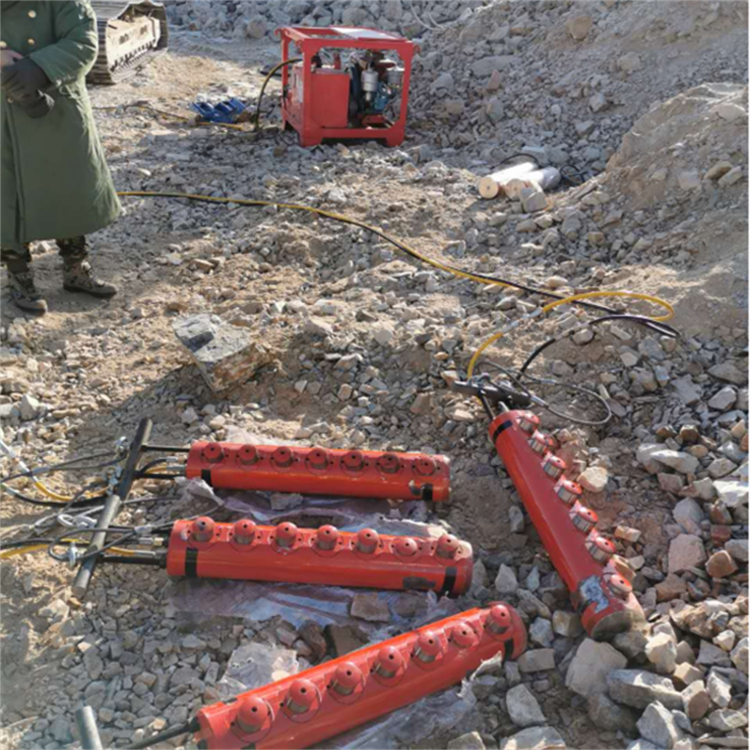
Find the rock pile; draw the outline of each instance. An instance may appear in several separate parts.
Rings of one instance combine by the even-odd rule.
[[[320,27],[336,25],[365,27],[398,32],[410,38],[439,29],[446,24],[470,17],[475,9],[487,4],[490,0],[468,0],[445,2],[434,0],[276,0],[244,0],[236,2],[196,0],[169,0],[167,5],[170,21],[177,26],[215,36],[225,36],[258,40],[272,35],[276,28],[289,25]]]
[[[498,2],[477,10],[466,21],[425,38],[414,75],[413,117],[430,123],[436,142],[443,146],[467,147],[483,159],[498,159],[527,145],[545,149],[547,160],[557,164],[573,163],[583,169],[601,170],[633,123],[653,105],[712,79],[745,84],[745,41],[742,31],[747,21],[747,10],[739,4],[683,3],[677,15],[664,4],[606,2],[601,4],[519,3]]]

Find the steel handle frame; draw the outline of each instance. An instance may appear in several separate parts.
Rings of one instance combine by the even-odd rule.
[[[94,533],[85,554],[90,556],[81,563],[73,584],[72,593],[76,598],[81,599],[85,598],[94,572],[99,561],[99,554],[93,554],[100,552],[106,540],[107,530],[114,521],[121,508],[123,502],[127,499],[134,483],[137,466],[150,438],[153,425],[151,419],[145,418],[140,422],[130,447],[125,466],[115,493],[111,494],[106,500],[97,522],[96,528],[101,530]]]

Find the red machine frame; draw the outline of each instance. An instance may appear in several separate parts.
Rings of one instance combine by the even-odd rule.
[[[374,498],[398,500],[448,501],[450,494],[450,465],[447,456],[413,453],[330,449],[310,447],[197,442],[190,447],[186,469],[187,479],[200,478],[215,488]]]
[[[284,27],[276,30],[282,41],[282,60],[290,60],[289,47],[293,42],[299,50],[303,62],[295,64],[302,68],[303,97],[301,102],[295,100],[289,89],[290,75],[289,66],[282,67],[282,119],[285,128],[290,127],[298,132],[301,146],[306,147],[320,144],[325,139],[382,139],[391,147],[400,145],[404,141],[412,59],[417,45],[393,33],[364,28],[338,26],[325,28],[301,27]],[[315,117],[317,107],[324,111],[328,104],[342,96],[344,90],[338,91],[333,76],[322,76],[312,70],[312,57],[323,48],[337,48],[379,50],[393,50],[400,56],[404,66],[401,95],[401,106],[398,119],[382,127],[323,127]],[[346,75],[346,102],[349,95],[349,77]],[[317,75],[321,80],[319,86],[314,87],[313,79]],[[314,96],[319,97],[320,101],[314,102]]]
[[[489,435],[529,514],[554,565],[570,591],[573,604],[580,611],[584,628],[595,639],[604,640],[644,620],[643,611],[633,593],[630,583],[616,566],[615,545],[596,531],[598,516],[579,501],[583,490],[564,476],[566,463],[550,451],[552,440],[537,430],[540,419],[531,412],[517,410],[500,413],[490,424]]]
[[[473,561],[472,546],[448,534],[436,539],[378,534],[375,530],[364,528],[355,533],[340,531],[329,524],[318,529],[300,528],[288,521],[275,526],[261,526],[248,519],[241,519],[233,523],[219,523],[206,516],[193,520],[175,521],[169,540],[166,565],[170,576],[319,584],[329,586],[364,587],[385,590],[421,590],[456,596],[466,592],[471,584]]]

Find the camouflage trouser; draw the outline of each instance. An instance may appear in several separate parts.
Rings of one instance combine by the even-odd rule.
[[[88,244],[84,235],[75,237],[56,240],[60,256],[66,261],[82,261],[88,256]],[[8,247],[0,247],[0,259],[11,270],[23,270],[31,261],[30,243],[24,243],[20,249]]]

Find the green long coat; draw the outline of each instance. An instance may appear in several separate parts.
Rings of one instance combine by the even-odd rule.
[[[37,119],[31,118],[0,92],[1,140],[0,144],[1,192],[0,234],[2,247],[19,250],[21,244],[35,240],[67,238],[88,234],[106,226],[116,219],[121,209],[98,137],[85,84],[85,76],[96,61],[98,42],[96,19],[88,1],[38,1],[12,2],[1,0],[0,47],[29,57],[42,68],[52,83],[47,92],[56,102],[50,114]]]

